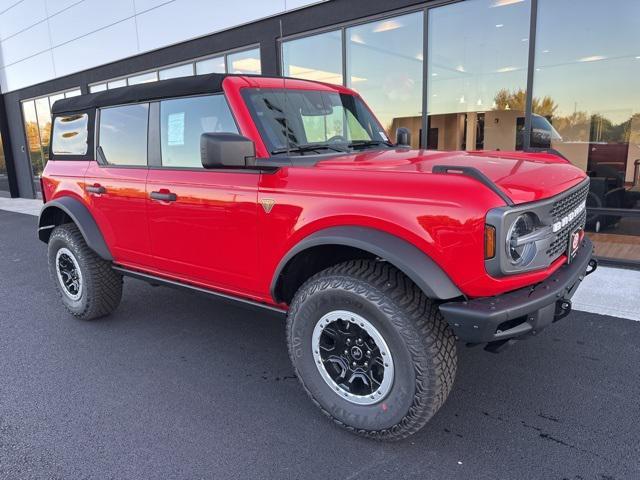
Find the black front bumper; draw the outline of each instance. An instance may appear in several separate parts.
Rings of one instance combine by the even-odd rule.
[[[585,276],[593,272],[598,265],[593,256],[593,246],[590,240],[585,237],[580,248],[572,262],[561,267],[547,279],[535,285],[493,297],[487,297],[464,301],[451,302],[440,305],[440,310],[456,335],[463,341],[474,344],[490,343],[496,345],[501,345],[514,338],[536,333],[555,321],[567,315],[571,308],[570,299]]]

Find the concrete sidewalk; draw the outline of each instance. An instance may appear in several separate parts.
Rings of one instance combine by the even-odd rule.
[[[596,272],[585,279],[573,299],[573,308],[577,310],[619,317],[640,321],[640,271],[618,268],[600,267]],[[18,213],[38,216],[42,205],[42,200],[0,198],[0,210],[6,210]]]

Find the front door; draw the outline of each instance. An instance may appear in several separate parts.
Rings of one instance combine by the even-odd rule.
[[[149,107],[148,103],[141,103],[100,109],[98,116],[98,160],[91,163],[85,174],[85,188],[89,196],[94,217],[109,246],[116,262],[132,266],[145,266],[151,263],[151,248],[147,224],[146,209],[147,145],[147,131]]]
[[[156,269],[158,273],[232,293],[244,293],[257,292],[255,269],[257,268],[257,192],[259,173],[246,171],[206,170],[202,167],[200,153],[200,135],[206,132],[238,132],[224,95],[209,95],[159,101],[159,108],[153,108],[159,118],[159,158],[153,159],[147,181],[147,206],[149,229]]]

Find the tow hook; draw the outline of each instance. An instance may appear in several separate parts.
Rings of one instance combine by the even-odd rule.
[[[571,312],[572,308],[572,302],[568,299],[562,299],[556,303],[555,313],[554,318],[554,322],[561,320],[565,317]]]
[[[588,267],[585,273],[585,277],[591,274],[596,271],[597,267],[598,267],[598,263],[596,259],[593,258],[589,260]]]

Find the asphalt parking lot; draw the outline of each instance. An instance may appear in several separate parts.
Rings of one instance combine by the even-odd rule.
[[[204,478],[397,479],[401,478],[548,479],[640,479],[640,322],[576,312],[544,333],[499,355],[462,347],[459,354],[458,376],[450,399],[426,428],[405,442],[386,444],[360,439],[335,427],[309,401],[293,376],[286,351],[282,318],[178,290],[155,288],[127,278],[122,305],[110,319],[82,323],[68,316],[57,299],[46,270],[45,246],[35,239],[36,218],[0,210],[0,479],[52,478]]]

